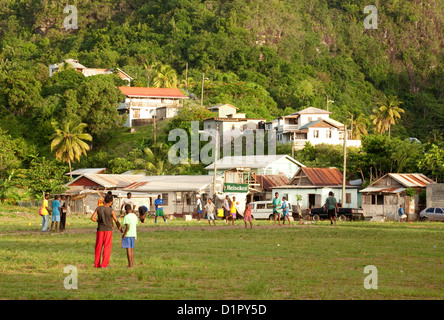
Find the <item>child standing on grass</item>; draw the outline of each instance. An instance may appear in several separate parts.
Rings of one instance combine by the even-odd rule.
[[[130,204],[125,204],[125,212],[126,212],[123,223],[125,227],[125,230],[122,236],[122,248],[127,249],[128,267],[133,269],[134,265],[134,246],[135,240],[137,236],[136,226],[138,223],[138,219],[136,215],[133,211]]]
[[[53,231],[54,223],[55,221],[55,232],[59,231],[58,230],[58,225],[60,221],[60,209],[61,205],[60,200],[59,202],[60,196],[56,194],[55,199],[52,203],[52,221],[50,231],[51,232]]]
[[[237,211],[236,204],[236,200],[235,196],[233,196],[232,205],[230,210],[232,221],[232,225],[235,225],[236,215]]]
[[[286,199],[286,197],[281,198],[283,199],[282,206],[281,206],[283,217],[283,225],[285,225],[285,220],[287,219],[290,226],[291,224],[289,214],[289,205]]]
[[[42,223],[42,232],[48,232],[49,218],[49,213],[48,204],[49,194],[46,194],[43,201],[41,209]]]
[[[244,216],[245,230],[247,227],[247,221],[248,221],[250,225],[250,230],[252,227],[252,220],[251,207],[250,202],[247,202],[245,212],[244,211]]]

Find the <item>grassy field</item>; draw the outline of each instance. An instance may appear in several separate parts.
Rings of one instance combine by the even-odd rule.
[[[216,228],[203,222],[175,220],[154,224],[151,219],[139,227],[135,250],[135,269],[127,269],[126,251],[120,248],[120,233],[115,231],[110,269],[97,269],[93,267],[96,225],[86,216],[69,216],[66,233],[40,233],[41,221],[36,208],[31,209],[3,206],[0,210],[0,299],[154,299],[168,300],[187,299],[194,300],[221,299],[284,300],[307,299],[444,299],[444,223],[401,223],[339,222],[333,227],[327,222],[279,227],[270,225],[268,221],[254,221],[254,228],[245,230],[241,220],[234,227],[219,220]],[[66,290],[64,286],[64,268],[70,264],[78,269],[78,290]],[[373,264],[378,272],[378,289],[364,289],[364,267]]]

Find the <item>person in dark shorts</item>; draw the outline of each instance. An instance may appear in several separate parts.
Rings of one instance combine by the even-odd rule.
[[[60,229],[59,227],[60,232],[66,231],[66,216],[67,210],[66,197],[67,196],[63,195],[61,197],[61,202],[62,206],[60,208],[60,216],[61,214],[60,221]]]
[[[228,219],[231,215],[230,210],[231,206],[231,202],[229,197],[227,194],[224,201],[223,200],[223,205],[224,215],[225,223],[228,224]]]
[[[331,191],[329,192],[329,196],[326,200],[325,206],[327,210],[327,215],[331,222],[331,225],[333,225],[333,221],[334,221],[334,225],[336,225],[336,213],[338,208],[338,204],[333,192]]]

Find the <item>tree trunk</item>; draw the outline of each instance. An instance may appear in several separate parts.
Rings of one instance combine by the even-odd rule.
[[[72,173],[71,162],[69,159],[68,164],[69,166],[70,180],[72,180]]]

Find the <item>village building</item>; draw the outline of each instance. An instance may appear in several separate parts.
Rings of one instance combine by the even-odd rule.
[[[203,206],[209,198],[214,199],[213,194],[213,176],[203,175],[180,175],[166,176],[146,176],[138,182],[133,183],[121,189],[127,192],[139,192],[155,194],[156,198],[160,195],[164,202],[164,212],[169,215],[173,215],[177,217],[182,217],[186,215],[196,216],[196,195],[200,196]],[[216,198],[223,193],[223,176],[216,176]],[[153,201],[149,211],[154,212]],[[216,205],[220,207],[220,203],[216,200]]]
[[[241,136],[247,134],[247,130],[265,129],[266,118],[246,118],[246,113],[237,113],[238,108],[228,104],[224,104],[222,105],[218,105],[207,108],[209,110],[214,113],[214,117],[203,121],[203,126],[204,130],[216,130],[217,126],[219,129],[219,136],[223,139],[225,143],[231,142],[231,137],[237,138],[237,135]],[[230,141],[225,141],[227,134]]]
[[[333,112],[312,107],[310,107],[288,115],[283,116],[273,121],[265,123],[268,130],[275,129],[276,131],[277,142],[283,144],[288,143],[292,143],[294,149],[303,149],[308,141],[311,145],[324,144],[343,145],[344,139],[345,125],[329,117]],[[351,135],[348,129],[347,138],[347,147],[353,146],[357,147],[361,147],[361,141],[348,139]]]
[[[49,74],[51,78],[54,74],[63,70],[63,65],[67,64],[69,68],[81,73],[86,77],[98,75],[110,74],[115,73],[123,80],[127,81],[128,85],[129,85],[133,78],[119,68],[114,69],[94,68],[88,68],[83,65],[79,63],[77,59],[64,59],[62,63],[58,64],[53,64],[49,66]]]
[[[273,193],[273,188],[279,186],[288,185],[290,180],[285,174],[268,175],[264,175],[252,174],[250,182],[250,191],[252,194],[252,201],[265,201],[272,200],[274,196]]]
[[[426,204],[420,195],[421,192],[426,192],[426,186],[436,183],[433,180],[422,174],[417,173],[407,174],[389,173],[380,178],[364,189],[360,190],[362,197],[362,206],[367,216],[371,216],[375,220],[398,220],[398,213],[399,205],[403,205],[404,210],[408,217],[408,220],[417,220],[419,216],[419,212],[424,209]],[[409,194],[413,191],[414,195]]]
[[[285,196],[292,204],[298,203],[298,198],[301,197],[300,203],[301,210],[305,210],[313,208],[319,208],[323,206],[328,196],[329,192],[333,192],[336,199],[344,208],[358,208],[358,187],[350,184],[347,179],[345,183],[345,202],[342,201],[343,174],[336,168],[325,168],[301,167],[287,185],[276,186],[272,188],[272,193],[278,192],[281,197]]]
[[[433,207],[444,208],[444,183],[436,183],[432,184],[428,184],[426,187],[426,201],[427,207]]]
[[[154,117],[158,120],[171,118],[177,115],[179,109],[183,107],[184,99],[188,99],[188,97],[184,95],[180,89],[174,88],[159,88],[137,87],[119,87],[119,90],[125,95],[125,99],[118,108],[119,114],[127,114],[127,120],[124,126],[129,127],[144,125],[151,123],[155,120]]]
[[[225,171],[234,169],[241,172],[247,170],[249,174],[268,175],[285,174],[288,178],[292,178],[297,171],[304,165],[292,157],[285,154],[279,155],[256,155],[234,156],[226,156],[216,162],[216,166],[217,174],[223,174]],[[213,175],[214,171],[214,163],[205,167],[209,175]]]

